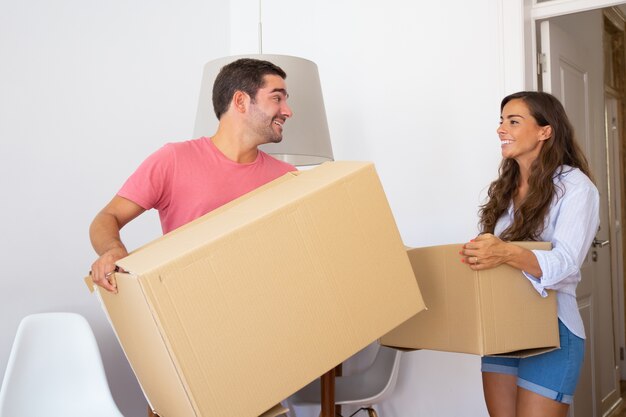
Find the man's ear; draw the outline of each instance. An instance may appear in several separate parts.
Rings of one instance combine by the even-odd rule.
[[[236,111],[242,113],[246,112],[250,102],[250,98],[248,94],[242,91],[238,90],[234,94],[231,104]]]
[[[544,125],[541,129],[539,140],[542,141],[544,141],[550,139],[552,136],[552,127],[549,125],[545,126]]]

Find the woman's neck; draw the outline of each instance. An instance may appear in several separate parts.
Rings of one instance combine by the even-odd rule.
[[[518,160],[518,163],[520,175],[515,196],[514,197],[514,204],[516,208],[523,202],[527,195],[529,187],[528,182],[530,175],[530,167],[531,163],[525,164],[520,164]]]

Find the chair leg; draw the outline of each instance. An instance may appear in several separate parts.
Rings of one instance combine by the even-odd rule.
[[[368,413],[368,417],[378,417],[378,415],[376,411],[373,408],[369,407],[367,409]]]
[[[150,417],[159,417],[156,413],[155,415],[149,406],[148,406],[147,410],[148,410],[147,416]]]

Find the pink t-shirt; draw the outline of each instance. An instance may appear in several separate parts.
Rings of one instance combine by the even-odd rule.
[[[261,151],[254,162],[246,164],[237,163],[228,159],[206,136],[194,140],[167,144],[148,157],[128,179],[117,194],[132,201],[146,209],[156,208],[159,212],[163,233],[167,233],[225,204],[246,193],[287,173],[295,170],[294,166],[276,159]]]

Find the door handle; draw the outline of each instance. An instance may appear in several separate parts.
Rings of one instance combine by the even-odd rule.
[[[593,239],[592,245],[594,248],[603,247],[609,244],[610,242],[609,240],[605,240],[603,241],[596,238]]]

